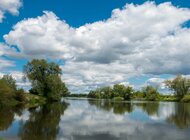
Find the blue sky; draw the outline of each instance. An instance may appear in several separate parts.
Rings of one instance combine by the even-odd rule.
[[[153,2],[142,0],[86,0],[48,0],[44,1],[34,0],[13,0],[7,3],[2,0],[0,0],[0,65],[1,75],[8,73],[15,75],[19,85],[24,87],[29,85],[29,83],[22,83],[21,78],[22,66],[28,61],[34,58],[44,58],[50,61],[58,62],[61,66],[63,70],[63,79],[73,92],[85,92],[100,86],[111,85],[117,83],[121,83],[134,86],[136,88],[140,88],[147,84],[158,85],[163,88],[162,82],[166,79],[170,78],[178,74],[189,75],[190,69],[188,62],[189,58],[183,58],[190,50],[190,42],[188,41],[189,29],[188,24],[190,17],[190,3],[186,0],[173,0],[171,1],[157,0]],[[1,15],[5,16],[2,19]],[[133,4],[131,7],[129,4]]]

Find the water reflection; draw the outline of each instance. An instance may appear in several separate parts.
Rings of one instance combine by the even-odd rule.
[[[145,102],[143,103],[134,103],[133,106],[138,106],[136,107],[140,108],[149,115],[154,115],[158,114],[159,107],[159,103],[158,102],[154,102],[148,103],[149,102]]]
[[[135,108],[139,108],[141,109],[149,115],[153,115],[157,114],[159,107],[159,102],[151,102],[151,105],[150,102],[114,102],[106,100],[88,100],[89,104],[92,105],[96,106],[98,108],[102,109],[106,111],[113,111],[114,114],[121,114],[121,115],[127,112],[128,113],[129,113],[133,112]]]
[[[113,102],[104,100],[88,100],[89,104],[93,106],[93,105],[100,109],[102,109],[106,111],[112,111],[113,109],[113,113],[117,114],[121,114],[121,115],[125,113],[126,112],[130,113],[131,112],[133,111],[133,107],[132,103],[117,102]]]
[[[175,113],[168,117],[167,119],[169,123],[172,123],[176,125],[180,128],[182,128],[180,129],[186,128],[190,126],[190,104],[178,103],[180,104],[175,104]]]
[[[167,118],[176,113],[175,111],[175,107],[178,106],[178,103],[174,103],[142,102],[125,102],[121,103],[117,102],[112,102],[104,100],[99,100],[77,101],[69,100],[70,106],[62,119],[62,124],[61,131],[60,138],[67,140],[129,140],[138,140],[142,139],[149,140],[185,140],[189,139],[190,135],[190,129],[187,127],[183,129],[178,129],[178,126],[167,122]]]
[[[0,131],[3,131],[8,129],[11,125],[14,120],[14,118],[15,114],[19,116],[22,114],[23,106],[17,106],[13,107],[1,106],[0,109]]]
[[[190,127],[190,104],[186,103],[168,103],[150,102],[114,102],[106,100],[88,100],[89,104],[98,108],[106,111],[110,111],[114,113],[114,114],[118,114],[122,115],[126,113],[130,113],[134,111],[137,107],[137,109],[140,109],[144,112],[150,117],[152,117],[152,119],[155,119],[161,117],[165,117],[164,119],[169,123],[175,124],[178,128],[182,128],[181,129]],[[173,108],[172,109],[170,105],[169,108],[167,108],[173,111],[171,112],[170,113],[170,114],[166,116],[160,116],[164,114],[161,114],[167,105],[169,105],[169,104],[173,104]],[[162,104],[165,104],[164,107]],[[168,111],[170,110],[166,110]],[[161,107],[160,105],[161,104]]]
[[[59,132],[59,124],[61,117],[68,106],[68,104],[67,103],[63,103],[58,102],[54,103],[50,103],[39,108],[33,109],[30,110],[30,114],[29,118],[21,127],[19,131],[19,138],[20,136],[22,140],[54,140]]]
[[[52,103],[41,107],[23,111],[20,109],[2,108],[0,111],[0,137],[4,138],[7,140],[11,139],[32,140],[32,139],[39,140],[138,140],[142,139],[149,140],[188,140],[190,136],[190,104],[173,103],[165,102],[114,102],[103,100],[73,100],[65,99],[63,103]]]

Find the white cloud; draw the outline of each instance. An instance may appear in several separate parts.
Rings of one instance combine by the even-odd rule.
[[[63,59],[65,63],[62,67],[63,69],[63,78],[72,89],[80,91],[80,89],[88,90],[97,86],[107,85],[115,83],[127,82],[127,78],[128,78],[134,75],[145,74],[165,74],[163,73],[176,74],[180,73],[185,74],[190,73],[190,65],[188,62],[190,58],[190,42],[188,37],[190,36],[190,29],[182,26],[190,19],[190,10],[173,6],[171,3],[164,3],[157,5],[152,2],[147,2],[141,5],[128,4],[122,9],[114,9],[110,18],[104,21],[98,21],[94,23],[84,25],[78,28],[74,28],[70,26],[64,21],[60,20],[54,13],[45,11],[44,15],[35,18],[31,18],[18,22],[8,34],[4,36],[5,40],[8,45],[15,45],[21,51],[9,54],[14,57],[35,58],[42,58]]]
[[[19,9],[22,5],[22,0],[0,0],[0,23],[1,23],[4,17],[4,14],[7,12],[11,13],[13,15],[18,15],[19,13],[18,9],[19,11]]]
[[[0,67],[1,73],[3,69],[4,71],[6,68],[15,66],[15,65],[14,61],[8,60],[2,56],[9,55],[12,53],[10,52],[14,52],[14,49],[9,48],[9,47],[4,44],[0,43]]]
[[[160,89],[165,88],[165,86],[164,81],[167,79],[161,78],[151,78],[147,80],[146,83],[147,85],[151,85],[155,87],[162,88]]]
[[[120,64],[122,63],[115,62],[108,64],[98,64],[94,62],[66,62],[65,65],[62,66],[63,74],[62,79],[65,81],[72,91],[77,92],[83,92],[88,91],[91,89],[98,88],[96,87],[106,86],[118,83],[126,83],[126,79],[133,76],[137,74],[131,66],[125,65]],[[81,89],[82,91],[79,90]]]

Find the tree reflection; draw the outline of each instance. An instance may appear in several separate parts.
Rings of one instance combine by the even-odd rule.
[[[127,112],[128,113],[132,112],[133,111],[133,107],[131,103],[114,103],[113,108],[113,112],[116,114],[121,114],[121,115]]]
[[[14,120],[14,115],[16,114],[20,116],[22,113],[23,107],[21,106],[10,107],[6,106],[1,106],[0,109],[0,131],[7,130],[11,125]]]
[[[90,105],[95,106],[100,109],[101,109],[105,111],[111,111],[111,110],[113,107],[113,103],[107,100],[108,101],[104,100],[90,100],[89,98],[88,102]]]
[[[134,105],[138,107],[139,108],[140,108],[146,113],[149,115],[154,115],[158,114],[159,104],[159,102],[146,102],[142,103],[135,103]]]
[[[175,106],[175,113],[173,114],[169,117],[168,117],[167,121],[170,123],[173,123],[178,127],[182,129],[184,128],[188,128],[190,125],[190,104],[186,103],[176,103]]]
[[[114,102],[107,100],[88,100],[89,104],[91,105],[95,105],[97,108],[102,109],[105,111],[113,111],[114,114],[121,114],[121,115],[127,112],[128,112],[128,113],[133,111],[133,107],[131,103],[118,102]]]
[[[91,105],[95,105],[97,108],[102,109],[106,111],[113,111],[114,114],[121,114],[121,115],[127,112],[128,113],[129,113],[133,112],[135,107],[142,109],[143,111],[149,115],[154,115],[158,113],[159,106],[159,102],[138,102],[140,103],[136,102],[114,102],[107,100],[88,100],[89,104]]]
[[[56,139],[56,135],[58,134],[59,130],[59,124],[61,117],[61,115],[63,115],[65,110],[67,109],[68,105],[67,103],[54,102],[54,103],[47,104],[39,108],[34,109],[30,110],[30,116],[29,120],[26,121],[20,129],[19,136],[20,136],[22,140],[52,140]]]

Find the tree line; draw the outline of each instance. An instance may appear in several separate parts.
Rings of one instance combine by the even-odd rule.
[[[23,69],[24,79],[28,79],[31,84],[31,88],[28,93],[25,93],[24,89],[19,89],[16,84],[16,80],[10,75],[4,75],[0,80],[0,105],[7,104],[11,104],[13,105],[19,103],[27,103],[25,102],[34,103],[41,103],[55,101],[60,101],[62,97],[68,96],[75,97],[76,95],[70,93],[64,82],[62,81],[61,77],[62,71],[59,65],[53,62],[49,62],[43,59],[33,59],[26,64]],[[180,75],[179,75],[173,79],[165,81],[165,85],[171,90],[173,91],[174,95],[169,95],[165,96],[159,93],[157,89],[152,86],[147,86],[143,88],[139,91],[135,91],[132,87],[120,84],[116,84],[110,88],[110,86],[98,88],[95,90],[90,91],[88,95],[77,95],[77,97],[84,97],[102,99],[125,100],[135,100],[133,99],[154,101],[158,100],[175,101],[186,101],[184,102],[190,101],[190,79]]]
[[[123,85],[121,84],[116,84],[111,87],[110,86],[98,88],[90,91],[87,97],[91,98],[104,99],[123,100],[139,100],[158,101],[162,100],[169,101],[182,101],[186,102],[190,101],[190,79],[182,76],[183,75],[179,75],[174,78],[175,79],[167,80],[164,82],[167,88],[168,87],[173,93],[173,95],[164,95],[158,92],[158,89],[154,87],[149,85],[145,87],[138,91],[135,91],[132,87]]]

